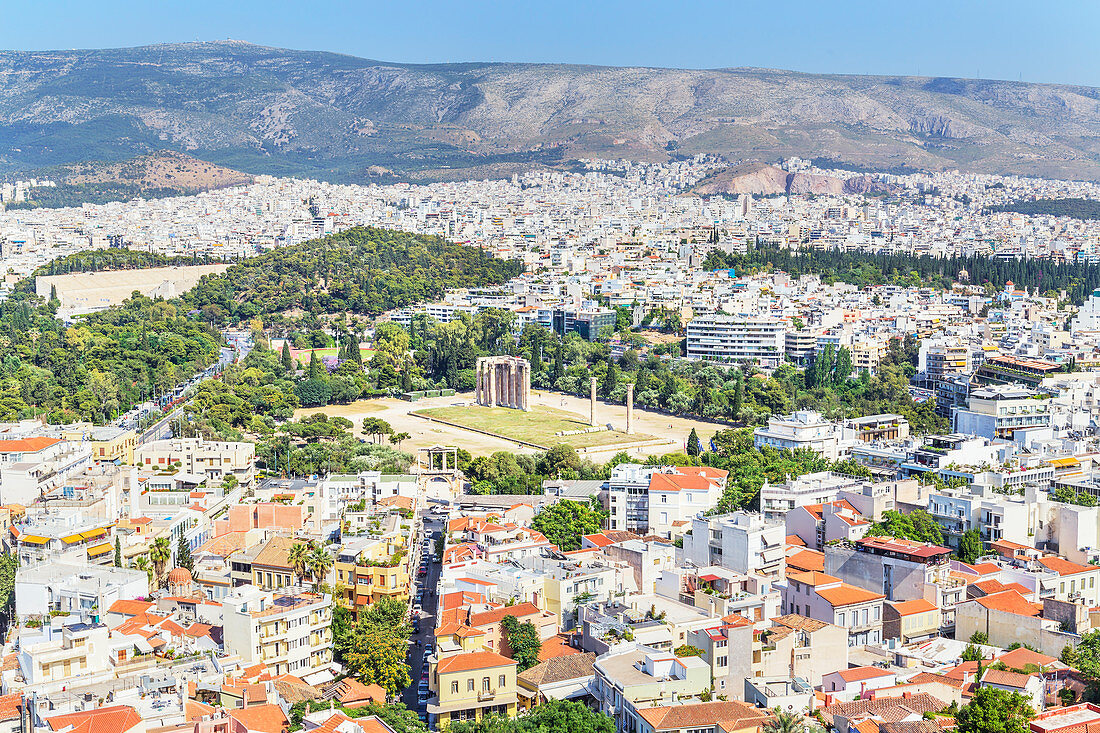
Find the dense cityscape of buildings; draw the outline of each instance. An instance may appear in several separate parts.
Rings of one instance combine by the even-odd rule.
[[[902,414],[834,419],[808,408],[771,417],[752,431],[759,450],[804,450],[860,472],[822,471],[763,482],[757,510],[716,511],[725,491],[743,477],[710,467],[618,462],[603,480],[547,479],[540,495],[467,494],[455,447],[435,447],[407,474],[366,473],[282,479],[259,474],[254,444],[140,434],[129,428],[23,422],[0,425],[0,514],[5,550],[20,559],[0,674],[0,730],[283,733],[298,702],[319,703],[298,722],[306,731],[393,732],[379,717],[351,719],[338,711],[396,696],[347,676],[334,651],[333,617],[339,607],[355,617],[383,599],[397,599],[409,610],[411,687],[399,695],[435,730],[495,713],[513,716],[554,700],[578,700],[613,718],[617,733],[727,733],[756,731],[775,709],[805,714],[841,733],[938,733],[947,718],[925,719],[964,706],[984,687],[1021,693],[1034,706],[1036,733],[1100,724],[1100,708],[1080,701],[1092,682],[1062,656],[1100,627],[1100,371],[1100,291],[1081,304],[1008,286],[996,293],[961,280],[951,291],[901,285],[863,287],[774,271],[746,275],[701,267],[710,250],[738,251],[754,240],[783,246],[1095,261],[1100,223],[982,211],[1020,198],[1100,197],[1096,184],[954,174],[883,176],[894,194],[705,198],[689,193],[719,162],[703,158],[675,164],[592,163],[587,173],[534,172],[503,181],[347,187],[284,178],[182,198],[0,213],[0,253],[13,281],[61,254],[117,245],[226,260],[365,224],[445,236],[525,261],[525,273],[502,287],[451,292],[441,301],[385,315],[402,324],[422,312],[441,322],[488,307],[514,311],[517,331],[529,323],[602,341],[616,326],[615,306],[628,307],[635,327],[670,318],[684,331],[686,359],[752,365],[761,373],[844,349],[854,377],[875,375],[895,338],[921,339],[910,395],[932,400],[951,427],[941,435],[917,435]],[[607,520],[572,548],[557,546],[533,526],[539,514],[566,500],[598,503]],[[118,282],[78,297],[55,281],[67,317],[118,302]],[[532,626],[540,642],[537,663],[520,670],[507,618]],[[942,543],[883,532],[898,515],[928,516]],[[324,549],[331,563],[323,572],[307,573],[294,557],[303,542]],[[158,273],[144,287],[175,286],[177,275]]]

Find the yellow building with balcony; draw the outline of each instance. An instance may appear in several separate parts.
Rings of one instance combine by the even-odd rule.
[[[514,717],[517,711],[518,698],[516,662],[491,651],[477,651],[452,655],[432,662],[429,677],[433,697],[428,704],[429,722],[442,731],[454,720],[479,720],[488,713]]]
[[[403,537],[360,538],[345,543],[337,553],[334,564],[336,580],[341,589],[339,600],[344,605],[358,609],[369,605],[385,597],[395,598],[403,602],[408,601],[410,590],[410,561]]]

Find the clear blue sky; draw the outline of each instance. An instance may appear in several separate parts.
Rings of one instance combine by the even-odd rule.
[[[118,47],[153,43],[231,38],[274,46],[342,52],[373,59],[408,62],[521,61],[688,67],[759,66],[817,72],[903,74],[995,78],[1100,85],[1100,4],[1092,0],[1027,2],[1012,0],[901,1],[789,0],[666,1],[572,0],[465,2],[458,0],[371,0],[336,2],[325,0],[146,0],[140,3],[117,0],[27,0],[7,3],[0,13],[0,48],[27,50]]]

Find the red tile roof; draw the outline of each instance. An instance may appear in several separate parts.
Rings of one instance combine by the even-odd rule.
[[[855,667],[838,671],[839,676],[847,683],[855,682],[882,677],[894,677],[893,673],[877,667],[869,666]]]
[[[33,438],[12,439],[0,440],[0,453],[35,453],[62,442],[60,439],[41,437],[31,437]]]
[[[142,717],[133,707],[125,705],[108,707],[48,717],[46,721],[52,730],[56,731],[72,726],[74,733],[124,733],[143,723]]]
[[[988,609],[1001,611],[1018,615],[1032,617],[1040,615],[1042,611],[1042,605],[1028,601],[1018,592],[1014,590],[1008,590],[1002,592],[984,596],[973,601]]]
[[[818,589],[814,592],[834,607],[838,607],[868,602],[885,598],[884,594],[866,590],[845,583],[840,586]]]
[[[437,666],[437,672],[441,674],[516,665],[516,662],[494,652],[486,651],[479,651],[451,656],[440,660]]]

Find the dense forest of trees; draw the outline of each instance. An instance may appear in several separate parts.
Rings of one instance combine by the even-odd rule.
[[[962,269],[968,273],[970,283],[989,286],[999,291],[1011,280],[1016,287],[1045,293],[1065,290],[1070,302],[1081,302],[1100,282],[1100,263],[1063,263],[1042,259],[1009,259],[974,256],[940,258],[902,254],[880,254],[831,250],[822,251],[805,249],[795,251],[772,246],[749,247],[745,254],[729,254],[716,250],[710,253],[703,266],[708,269],[733,269],[740,275],[767,268],[784,271],[793,277],[815,273],[827,282],[843,281],[862,286],[889,284],[950,288]]]
[[[1007,204],[989,207],[988,211],[997,212],[1012,212],[1035,216],[1040,215],[1046,215],[1084,220],[1100,219],[1100,201],[1078,198],[1057,198],[1053,199],[1039,199],[1028,201],[1015,201]]]
[[[34,282],[36,276],[86,272],[125,270],[176,265],[206,264],[206,259],[197,257],[168,256],[161,254],[118,247],[105,249],[83,251],[55,259],[35,271],[29,279],[24,281],[28,290],[33,290]]]
[[[455,244],[439,238],[381,229],[360,227],[324,238],[274,250],[238,263],[221,275],[206,277],[183,298],[191,307],[204,309],[216,322],[239,322],[266,315],[298,309],[314,314],[331,313],[377,315],[391,309],[439,299],[448,289],[502,284],[522,272],[522,263],[497,259],[478,248]]]
[[[81,419],[102,422],[137,403],[175,387],[216,360],[222,337],[201,319],[180,312],[175,304],[136,295],[120,306],[82,317],[69,327],[55,317],[57,300],[44,301],[21,288],[0,304],[0,420],[11,420],[45,412],[51,422],[69,422]]]

